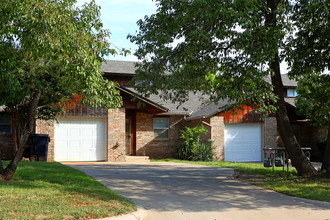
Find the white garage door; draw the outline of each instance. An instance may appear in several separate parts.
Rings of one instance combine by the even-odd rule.
[[[55,161],[98,161],[106,159],[106,120],[99,118],[66,118],[64,119],[59,119],[59,123],[56,123],[55,128]]]
[[[247,162],[251,161],[261,161],[261,124],[225,124],[225,148],[224,152],[225,154],[225,161]]]

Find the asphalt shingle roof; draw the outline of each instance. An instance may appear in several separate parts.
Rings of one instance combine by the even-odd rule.
[[[297,81],[289,79],[288,74],[283,74],[281,75],[282,77],[282,81],[284,86],[289,87],[297,87]]]
[[[181,104],[177,102],[173,102],[170,100],[165,101],[157,95],[151,95],[150,97],[146,98],[138,94],[136,90],[132,88],[126,87],[124,89],[132,92],[143,99],[150,100],[152,104],[160,105],[159,107],[163,106],[164,108],[169,110],[169,112],[163,114],[174,115],[187,115],[189,119],[193,119],[205,117],[209,117],[217,113],[223,109],[223,107],[230,103],[226,100],[223,100],[216,104],[212,103],[207,105],[208,96],[204,95],[200,92],[196,93],[190,92],[188,95],[188,101]],[[103,62],[101,66],[101,71],[105,73],[112,74],[135,75],[136,66],[135,68],[136,62],[130,61],[124,61],[108,60]],[[287,74],[282,74],[282,79],[284,87],[296,87],[298,83],[294,80],[290,80]],[[285,101],[294,107],[294,98],[285,98]],[[1,105],[0,107],[0,111],[4,111]],[[270,82],[270,76],[266,80]]]
[[[289,78],[288,74],[281,74],[283,86],[286,87],[297,87],[297,81],[289,79]],[[269,75],[265,80],[270,83],[271,83],[271,79]]]
[[[294,108],[295,106],[295,99],[297,98],[291,97],[287,97],[283,99],[285,100],[285,102],[293,106]]]
[[[136,68],[135,66],[136,62],[132,61],[125,61],[109,60],[104,61],[101,66],[101,71],[105,73],[127,74],[131,74],[133,75],[137,74],[135,72]],[[289,79],[288,74],[282,74],[282,81],[284,86],[287,87],[295,87],[297,86],[297,82],[294,80]],[[266,77],[268,78],[266,80],[269,82],[271,82],[270,77]]]
[[[203,95],[202,92],[189,92],[187,101],[181,104],[181,106],[179,102],[174,102],[174,103],[170,100],[165,101],[157,95],[152,95],[146,99],[151,101],[167,108],[170,111],[162,114],[167,115],[184,115],[188,116],[187,119],[207,118],[221,111],[227,105],[231,103],[226,100],[219,101],[217,104],[212,103],[208,103],[209,99],[207,95]],[[136,90],[130,87],[126,87],[126,89],[136,94],[138,94]]]
[[[221,111],[226,105],[231,104],[227,100],[223,100],[215,104],[213,103],[207,104],[208,96],[202,94],[201,92],[197,93],[189,92],[187,101],[181,104],[177,102],[173,102],[170,100],[164,100],[157,95],[151,95],[150,97],[146,98],[142,96],[134,89],[130,87],[125,87],[126,90],[130,91],[138,96],[150,101],[165,108],[169,110],[168,112],[162,114],[173,115],[186,115],[190,119],[194,119],[198,118],[209,117]],[[135,75],[136,66],[135,68],[136,62],[130,61],[120,61],[108,60],[102,64],[101,69],[104,73],[108,73],[128,75]],[[294,80],[290,80],[287,74],[282,74],[282,79],[284,87],[296,87],[298,83]],[[294,99],[290,98],[286,98],[285,101],[294,107]],[[270,77],[267,77],[267,81],[271,82]]]
[[[136,74],[135,72],[136,68],[135,66],[136,62],[130,61],[123,61],[105,60],[107,61],[103,62],[100,68],[101,71],[105,73],[109,73],[124,74],[130,74],[134,75]]]
[[[231,104],[228,100],[222,100],[217,103],[211,103],[207,105],[202,107],[202,108],[197,111],[192,113],[192,114],[187,118],[193,120],[191,119],[207,118],[212,116],[218,113],[223,110],[226,105]]]
[[[143,97],[146,99],[165,107],[170,111],[168,112],[163,114],[172,115],[189,115],[193,112],[196,112],[202,108],[204,102],[208,101],[208,96],[204,95],[200,92],[197,93],[189,92],[188,96],[188,101],[185,102],[180,105],[180,103],[178,102],[173,102],[170,100],[164,100],[157,95],[149,95],[151,96],[147,98]],[[125,89],[130,91],[136,94],[138,94],[138,93],[134,88],[130,87],[125,87]]]

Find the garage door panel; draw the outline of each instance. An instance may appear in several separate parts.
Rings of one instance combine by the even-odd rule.
[[[105,155],[106,151],[104,150],[99,150],[101,151],[96,151],[95,154],[96,154],[96,158],[104,158],[102,157]],[[98,159],[100,160],[102,159]]]
[[[106,160],[106,120],[99,118],[66,118],[59,120],[55,127],[55,160],[60,161],[89,161]]]
[[[62,151],[68,150],[67,149],[68,142],[63,140],[57,140],[56,143],[61,146],[63,146],[57,150]]]
[[[244,151],[240,150],[236,149],[238,150],[230,150],[226,152],[231,154],[230,155],[232,154],[237,155],[242,155],[243,157],[247,156],[248,159],[250,157],[248,156],[255,155],[257,152],[259,155],[260,151],[258,150],[254,150]]]
[[[67,141],[68,143],[68,150],[72,151],[73,150],[79,150],[81,145],[81,141],[79,140],[69,140]]]
[[[82,147],[82,149],[91,150],[95,148],[96,148],[95,143],[93,140],[84,140],[82,143],[81,149]]]
[[[227,150],[225,151],[231,152],[235,151],[242,152],[257,151],[260,152],[260,148],[259,150],[260,145],[258,144],[253,143],[249,144],[250,143],[247,143],[243,144],[235,144],[225,145],[227,146]]]
[[[95,128],[90,128],[92,127],[88,128],[84,128],[82,129],[82,133],[84,137],[95,137],[96,133],[94,132]]]
[[[225,127],[225,160],[228,161],[244,162],[253,161],[261,161],[261,124],[226,124]]]
[[[60,137],[64,137],[69,136],[68,134],[68,130],[64,128],[61,128],[63,129],[56,131],[58,132],[58,136]]]
[[[81,132],[80,128],[77,127],[77,128],[74,127],[70,129],[69,132],[71,137],[80,137],[81,136]]]

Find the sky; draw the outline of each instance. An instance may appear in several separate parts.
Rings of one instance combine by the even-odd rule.
[[[116,48],[114,47],[129,49],[132,53],[126,57],[118,55],[106,57],[106,59],[117,60],[133,61],[137,61],[137,58],[133,54],[137,47],[135,44],[131,43],[129,39],[127,39],[127,34],[135,34],[138,29],[136,23],[139,19],[143,19],[145,15],[150,16],[156,12],[156,7],[155,3],[151,0],[96,0],[96,2],[101,8],[101,18],[105,29],[108,29],[111,33],[110,42],[116,46],[111,48]],[[89,0],[78,0],[78,6],[82,5],[85,2],[89,2]]]

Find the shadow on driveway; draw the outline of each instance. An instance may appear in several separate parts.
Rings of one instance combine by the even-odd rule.
[[[329,213],[330,220],[330,203],[323,203],[319,205],[308,202],[308,201],[267,190],[231,179],[234,170],[227,168],[209,167],[194,165],[171,163],[153,163],[148,164],[91,164],[89,165],[67,164],[84,172],[99,181],[112,190],[124,196],[135,203],[139,207],[157,212],[179,211],[183,213],[186,212],[214,212],[221,213],[234,210],[245,211],[251,210],[264,212],[270,208],[280,210],[302,210],[322,212],[325,216]]]

